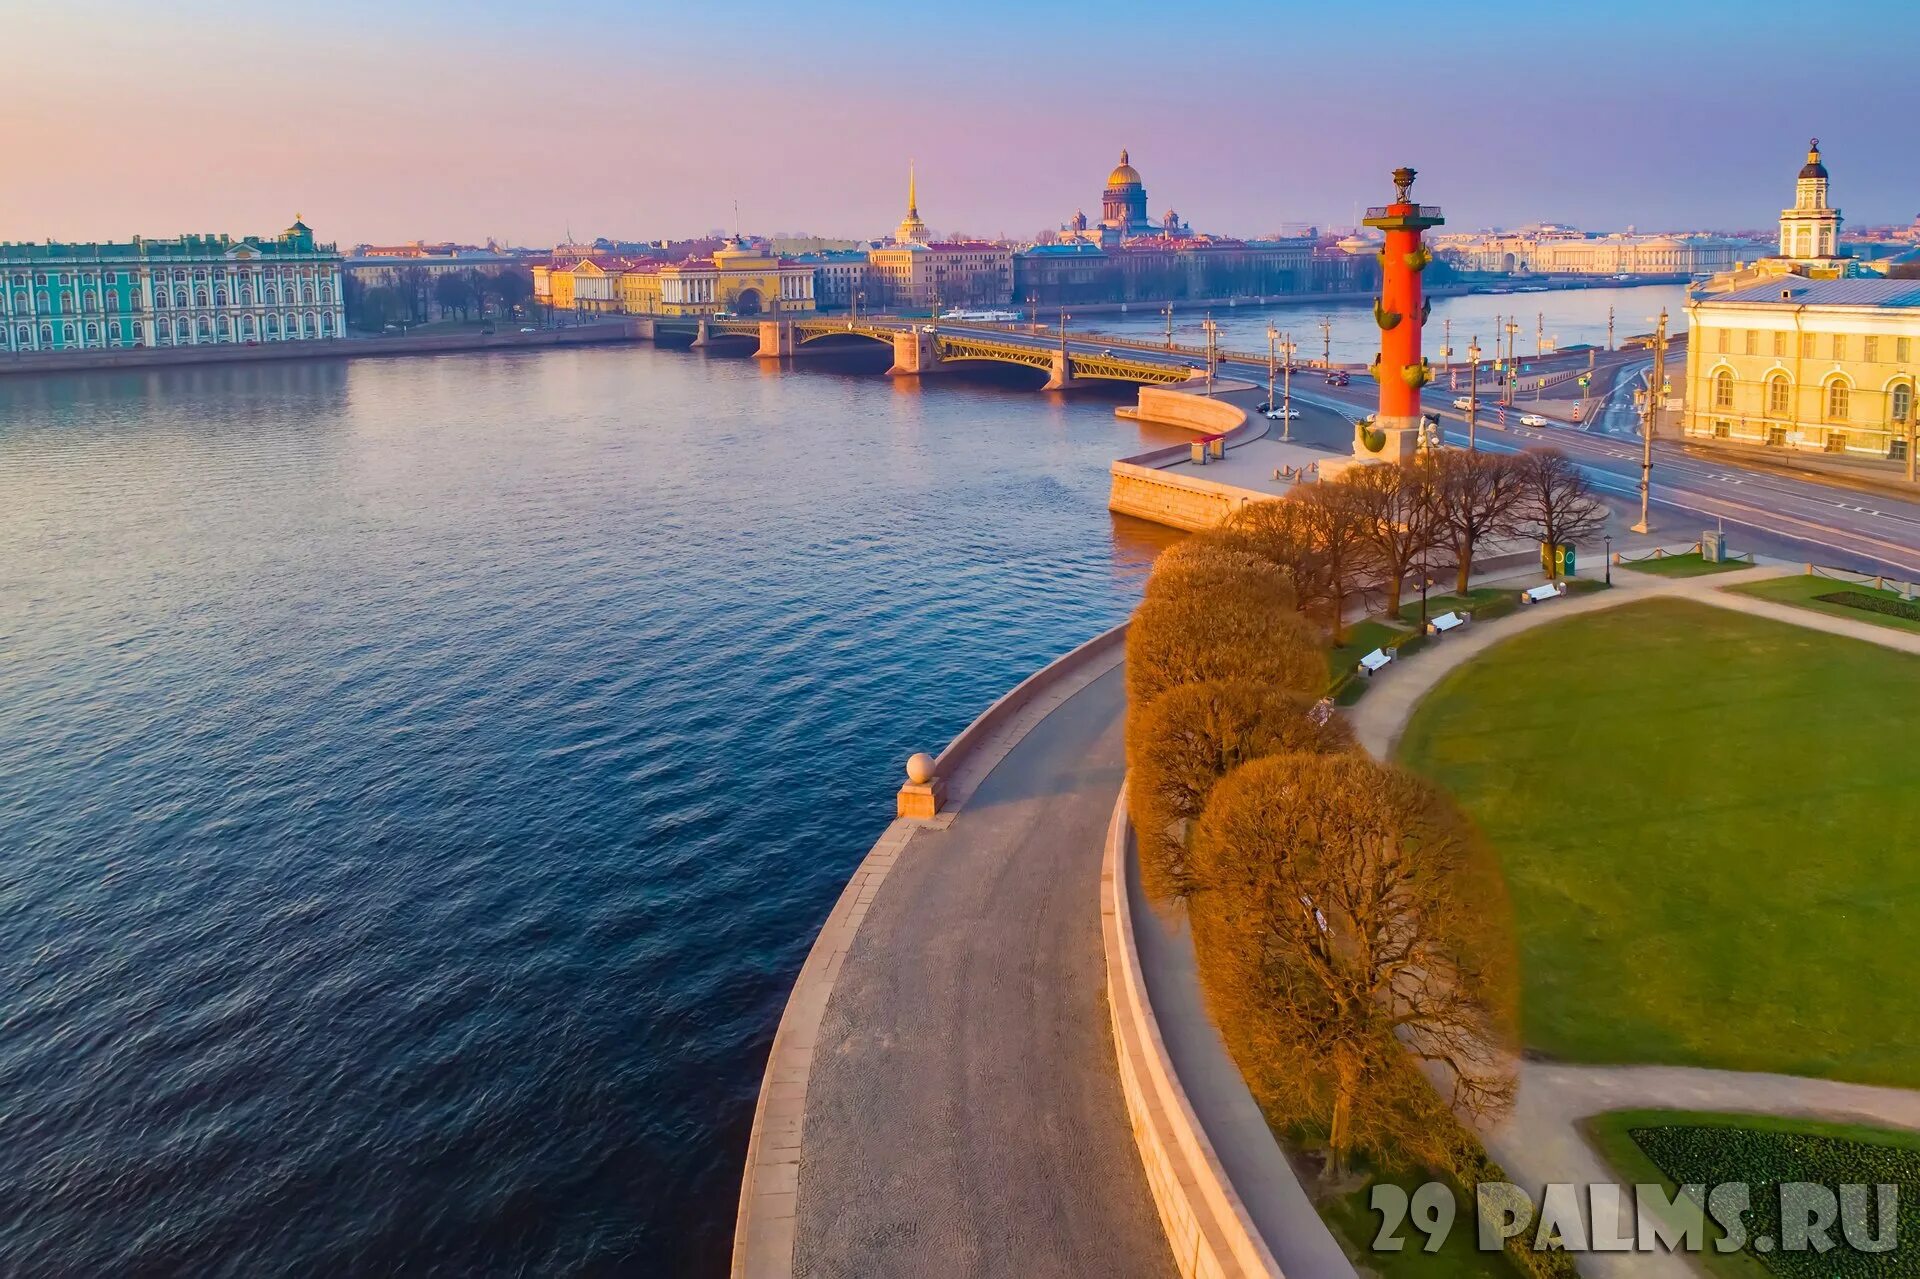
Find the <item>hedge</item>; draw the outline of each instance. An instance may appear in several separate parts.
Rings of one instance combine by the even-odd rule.
[[[1896,1143],[1895,1133],[1886,1144],[1809,1132],[1715,1124],[1673,1124],[1630,1128],[1628,1133],[1656,1167],[1676,1184],[1749,1183],[1751,1209],[1746,1218],[1749,1245],[1746,1251],[1774,1273],[1792,1279],[1865,1279],[1920,1273],[1920,1148]],[[1897,1249],[1883,1253],[1862,1253],[1844,1245],[1838,1223],[1828,1233],[1838,1246],[1825,1253],[1753,1250],[1752,1241],[1764,1236],[1777,1244],[1781,1238],[1779,1185],[1784,1182],[1810,1182],[1837,1189],[1842,1184],[1898,1184]]]
[[[1813,596],[1814,600],[1908,620],[1920,621],[1920,604],[1899,599],[1852,590],[1842,590]]]

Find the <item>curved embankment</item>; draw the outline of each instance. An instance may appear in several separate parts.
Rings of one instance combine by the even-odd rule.
[[[1197,474],[1164,469],[1191,456],[1191,444],[1184,443],[1123,458],[1112,463],[1109,510],[1192,531],[1213,527],[1250,501],[1271,500],[1272,494],[1211,481]],[[1228,450],[1266,434],[1267,422],[1227,400],[1171,388],[1142,387],[1134,417],[1138,420],[1190,429],[1201,435],[1219,435]],[[1229,389],[1253,389],[1250,383],[1235,383]]]
[[[780,1023],[756,1111],[735,1237],[734,1275],[1016,1275],[1034,1273],[1174,1274],[1135,1149],[1113,1063],[1097,910],[1100,837],[1122,774],[1123,630],[1115,629],[1066,656],[1003,697],[941,754],[947,804],[935,819],[892,822],[849,883],[808,955]]]
[[[1357,1271],[1324,1225],[1204,1010],[1189,939],[1157,918],[1140,891],[1124,788],[1109,819],[1101,880],[1101,907],[1109,997],[1118,1069],[1139,1153],[1179,1270],[1186,1279],[1225,1279],[1229,1276],[1284,1276],[1288,1279],[1353,1279]]]

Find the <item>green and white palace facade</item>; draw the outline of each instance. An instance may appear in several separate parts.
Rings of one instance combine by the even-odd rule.
[[[277,237],[186,235],[174,239],[95,244],[0,242],[0,354],[333,339],[344,333],[342,258],[333,244],[317,244],[310,228],[297,220]]]

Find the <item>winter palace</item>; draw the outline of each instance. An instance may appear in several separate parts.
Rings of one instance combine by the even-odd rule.
[[[0,353],[323,339],[340,336],[344,323],[340,255],[332,244],[316,244],[311,229],[297,220],[274,238],[197,235],[106,244],[0,243]]]

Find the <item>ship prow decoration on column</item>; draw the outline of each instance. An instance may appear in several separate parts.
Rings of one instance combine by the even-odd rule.
[[[1380,335],[1379,352],[1370,370],[1379,383],[1379,406],[1375,415],[1356,424],[1353,452],[1356,460],[1405,462],[1414,456],[1422,435],[1421,391],[1434,374],[1422,351],[1422,332],[1429,308],[1422,285],[1423,273],[1433,258],[1423,242],[1424,231],[1445,222],[1439,207],[1416,205],[1410,192],[1417,172],[1404,166],[1391,174],[1397,190],[1393,204],[1369,209],[1364,224],[1384,231],[1385,242],[1380,254],[1382,288],[1373,308]]]

